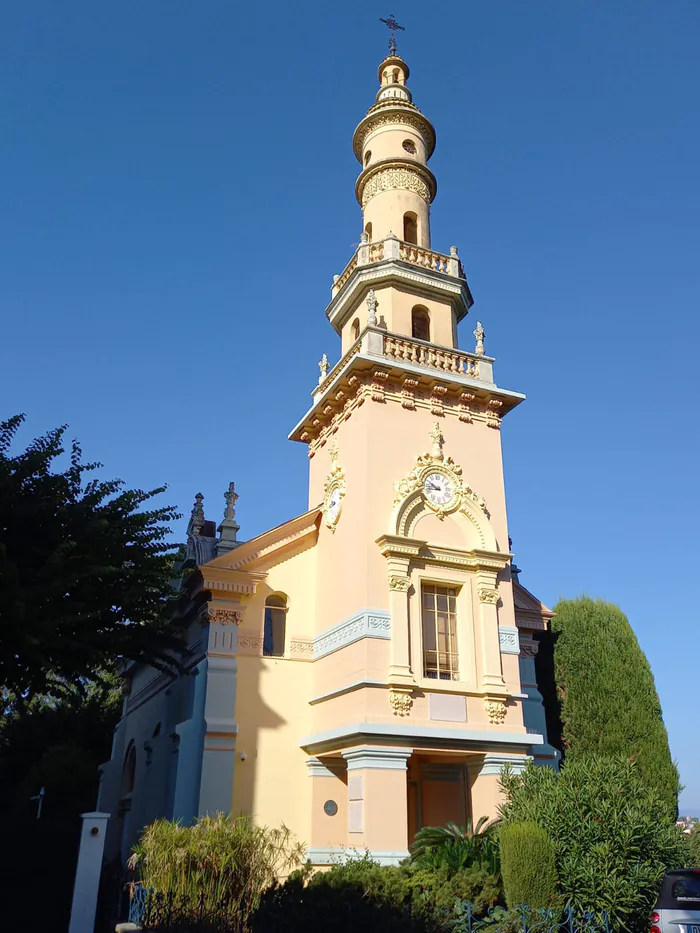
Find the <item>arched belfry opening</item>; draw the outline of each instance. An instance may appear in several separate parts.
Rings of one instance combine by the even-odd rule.
[[[409,244],[418,245],[418,224],[416,212],[409,211],[404,214],[403,223],[403,240]]]
[[[372,242],[372,225],[371,221],[367,221],[364,231],[367,236],[368,242]]]
[[[430,317],[428,309],[423,306],[417,305],[412,310],[412,337],[419,340],[430,341]]]

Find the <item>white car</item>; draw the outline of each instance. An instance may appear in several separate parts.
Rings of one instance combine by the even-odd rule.
[[[650,933],[700,933],[700,869],[685,869],[668,872],[664,878],[656,906],[651,915]]]

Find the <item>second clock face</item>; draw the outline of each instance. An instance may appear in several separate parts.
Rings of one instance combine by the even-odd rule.
[[[339,488],[335,487],[331,492],[327,504],[327,514],[328,518],[332,523],[336,522],[339,515],[341,503],[341,494]]]
[[[438,505],[446,505],[453,497],[454,491],[453,486],[449,479],[441,473],[434,472],[430,474],[425,478],[423,486],[425,497],[432,503]]]

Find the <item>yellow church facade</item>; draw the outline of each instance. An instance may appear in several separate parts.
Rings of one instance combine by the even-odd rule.
[[[497,816],[500,772],[506,763],[517,771],[530,759],[555,766],[558,753],[547,744],[544,714],[535,676],[537,633],[545,629],[552,614],[518,582],[510,553],[501,448],[501,422],[525,396],[497,386],[482,326],[476,324],[474,352],[458,349],[457,325],[467,316],[473,301],[456,247],[438,253],[432,246],[429,209],[438,187],[428,164],[435,145],[435,129],[412,101],[407,63],[393,53],[380,64],[377,99],[355,131],[352,145],[362,168],[355,189],[363,214],[362,240],[344,271],[334,278],[326,317],[340,339],[340,360],[331,368],[323,358],[309,408],[289,436],[309,449],[309,511],[251,540],[238,542],[232,486],[220,527],[206,520],[199,496],[188,529],[188,551],[178,610],[187,624],[193,660],[190,677],[174,680],[149,669],[132,668],[111,761],[104,765],[99,809],[112,813],[111,851],[126,853],[141,827],[157,816],[185,819],[220,810],[250,814],[258,824],[287,825],[306,846],[310,861],[323,866],[364,850],[385,865],[405,859],[414,834],[420,827]]]

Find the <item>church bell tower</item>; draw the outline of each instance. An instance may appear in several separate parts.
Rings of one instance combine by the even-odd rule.
[[[432,793],[429,777],[451,761],[470,786],[470,807],[476,817],[497,809],[499,765],[489,764],[489,749],[504,750],[518,763],[540,736],[528,735],[524,724],[500,436],[502,418],[525,397],[495,384],[494,359],[486,354],[484,328],[476,321],[473,351],[458,347],[458,327],[474,304],[457,247],[441,252],[433,247],[429,210],[438,186],[428,164],[435,147],[435,130],[414,103],[408,85],[409,67],[393,48],[379,66],[377,98],[353,133],[353,149],[362,167],[354,189],[363,214],[360,244],[341,274],[334,276],[326,316],[341,340],[339,360],[331,367],[324,354],[311,406],[289,437],[307,445],[310,462],[309,508],[322,507],[316,562],[315,613],[320,629],[315,641],[313,731],[304,741],[310,754],[342,754],[348,761],[348,775],[367,769],[365,786],[379,783],[377,755],[410,760],[408,785],[417,787],[423,803],[407,806],[426,825],[444,820],[439,809],[447,789]],[[411,815],[400,839],[374,839],[355,828],[350,837],[377,849],[403,848],[418,824]],[[391,778],[393,765],[381,765],[382,788],[372,798],[386,802],[401,794],[406,812],[405,778]],[[337,751],[328,737],[352,743],[353,721],[363,722],[357,736],[373,736],[372,753]],[[464,816],[456,783],[449,813]],[[402,821],[379,817],[375,825],[396,826]],[[337,684],[354,684],[341,698]]]

